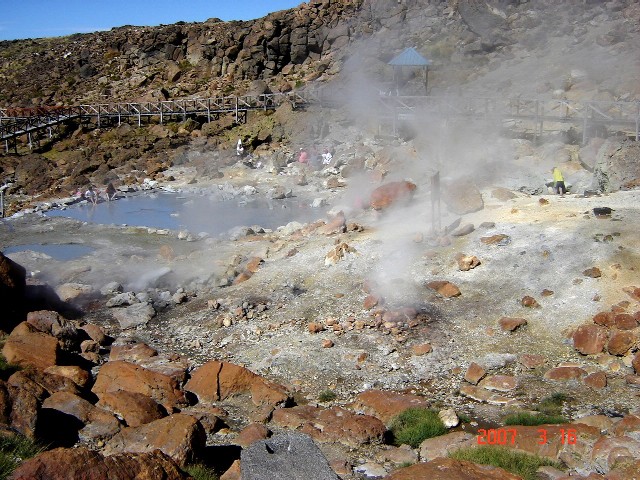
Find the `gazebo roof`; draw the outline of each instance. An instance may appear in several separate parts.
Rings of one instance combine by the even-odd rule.
[[[425,58],[416,51],[413,47],[407,48],[401,53],[392,59],[388,64],[392,66],[427,66],[431,64],[431,61]]]

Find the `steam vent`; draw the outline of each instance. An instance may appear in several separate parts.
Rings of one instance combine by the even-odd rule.
[[[129,26],[63,36],[0,41],[0,293],[2,297],[0,379],[1,477],[13,480],[189,480],[420,480],[639,479],[640,460],[640,3],[633,1],[311,0],[250,20],[221,20],[224,2],[208,2],[200,22]]]

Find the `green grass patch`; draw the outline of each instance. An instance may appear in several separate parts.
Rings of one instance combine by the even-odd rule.
[[[409,445],[413,448],[417,448],[423,440],[441,435],[448,431],[438,416],[437,412],[433,410],[422,408],[409,408],[394,418],[391,424],[391,431],[393,435],[395,444],[400,445],[405,444]]]
[[[546,424],[560,424],[569,422],[566,418],[560,415],[548,415],[540,413],[518,412],[506,416],[504,420],[504,425],[515,425],[534,426]]]
[[[0,354],[0,379],[6,380],[14,373],[21,368],[17,365],[11,364],[7,362],[6,358]]]
[[[334,391],[328,389],[321,392],[318,397],[318,401],[321,402],[328,402],[336,399],[337,395]]]
[[[535,409],[540,412],[547,415],[561,415],[563,404],[570,399],[566,394],[558,392],[543,398],[538,404]]]
[[[0,435],[0,480],[6,480],[9,476],[21,462],[36,455],[44,450],[42,446],[31,440],[18,434],[8,436]]]
[[[480,464],[496,466],[520,476],[525,480],[535,480],[538,478],[536,474],[537,469],[542,466],[552,466],[561,470],[562,464],[545,458],[537,456],[514,451],[504,447],[484,446],[459,449],[449,454],[449,457],[459,460],[465,460]]]
[[[212,469],[200,464],[188,465],[190,466],[185,467],[185,471],[195,479],[193,480],[219,480],[219,477]]]

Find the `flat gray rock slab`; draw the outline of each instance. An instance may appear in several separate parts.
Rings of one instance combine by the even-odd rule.
[[[275,436],[269,439],[257,441],[241,452],[241,480],[339,480],[338,476],[333,472],[326,458],[308,435],[299,433],[289,433]]]

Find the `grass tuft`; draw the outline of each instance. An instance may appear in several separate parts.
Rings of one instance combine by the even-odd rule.
[[[318,401],[321,402],[328,402],[333,400],[336,399],[337,395],[334,391],[328,389],[321,392],[318,397]]]
[[[552,466],[559,469],[563,466],[560,463],[541,457],[513,451],[505,447],[483,446],[460,449],[450,454],[449,457],[459,460],[465,460],[480,464],[489,465],[502,468],[512,473],[520,476],[525,480],[535,480],[538,478],[536,472],[539,467],[544,466]]]
[[[558,424],[567,423],[567,419],[565,417],[558,415],[534,414],[526,412],[520,412],[508,415],[504,419],[504,425],[513,425],[534,426],[548,424]]]
[[[200,464],[188,465],[190,466],[185,467],[185,471],[195,480],[219,480],[219,476],[210,468]]]
[[[419,447],[423,440],[441,435],[447,432],[446,428],[439,417],[437,412],[429,409],[421,408],[409,408],[398,415],[392,420],[391,429],[394,439],[396,445],[408,444],[413,448]]]
[[[35,442],[19,434],[11,435],[3,435],[0,435],[0,480],[6,480],[9,476],[21,462],[34,456],[41,452],[45,449]]]

